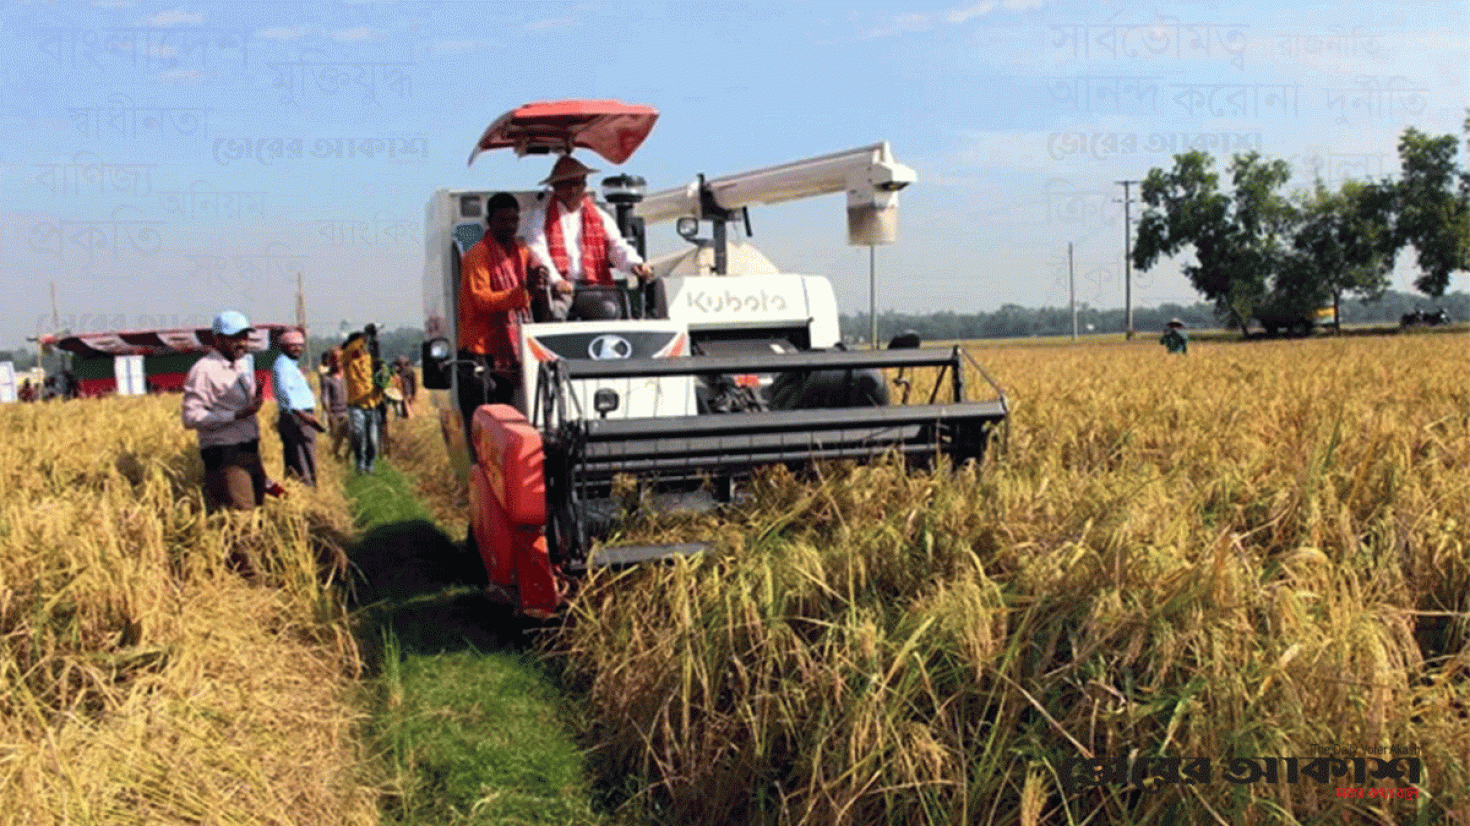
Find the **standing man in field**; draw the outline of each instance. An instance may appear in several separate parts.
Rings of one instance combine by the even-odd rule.
[[[344,385],[346,390],[349,440],[354,459],[355,470],[359,473],[371,473],[379,451],[384,397],[376,379],[372,355],[368,347],[367,339],[362,332],[353,332],[340,349]]]
[[[321,383],[323,404],[327,411],[329,431],[332,444],[332,457],[340,459],[342,455],[342,447],[347,437],[348,427],[348,409],[345,386],[343,382],[339,359],[339,351],[335,347],[323,353],[321,358],[322,366]]]
[[[268,483],[259,455],[259,429],[256,416],[263,402],[263,388],[256,385],[250,339],[254,330],[243,314],[227,310],[217,315],[212,324],[213,347],[189,369],[183,385],[182,421],[185,428],[196,430],[204,471],[203,485],[208,508],[212,511],[221,508],[250,509],[261,505]]]
[[[1184,325],[1180,319],[1174,318],[1168,323],[1164,332],[1160,339],[1160,343],[1166,347],[1168,353],[1187,354],[1188,346],[1188,338],[1183,329]]]
[[[316,399],[299,365],[299,360],[304,351],[305,339],[301,331],[292,329],[282,334],[280,338],[281,353],[272,366],[272,386],[278,409],[277,428],[282,444],[284,466],[288,475],[296,475],[304,484],[314,487],[316,482],[316,433],[325,430],[315,416]]]
[[[587,190],[587,175],[599,171],[588,167],[568,155],[564,155],[557,160],[550,175],[540,183],[552,187],[552,195],[544,208],[533,214],[531,222],[532,231],[529,246],[539,262],[549,270],[553,286],[562,294],[572,291],[570,285],[580,283],[602,286],[613,286],[611,270],[616,269],[643,278],[651,277],[652,272],[636,251],[622,236],[614,219],[595,205]]]
[[[406,419],[413,416],[418,387],[417,376],[408,357],[400,355],[396,361],[398,378],[402,395],[400,406],[401,417]]]

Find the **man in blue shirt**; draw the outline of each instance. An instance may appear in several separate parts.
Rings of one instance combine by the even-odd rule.
[[[281,353],[272,367],[272,385],[278,409],[277,429],[281,439],[286,473],[298,476],[306,485],[315,486],[316,476],[315,434],[324,430],[315,415],[315,397],[297,361],[303,355],[305,340],[303,334],[297,330],[288,330],[280,336]]]

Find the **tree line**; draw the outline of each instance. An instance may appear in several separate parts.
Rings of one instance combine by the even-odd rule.
[[[1460,139],[1453,135],[1430,136],[1411,126],[1403,131],[1397,145],[1401,169],[1398,179],[1346,180],[1333,192],[1319,178],[1308,192],[1287,193],[1284,188],[1292,173],[1285,160],[1266,160],[1257,151],[1231,156],[1227,181],[1222,182],[1211,154],[1196,150],[1174,156],[1171,169],[1153,168],[1139,188],[1144,207],[1132,253],[1132,266],[1144,272],[1166,257],[1187,255],[1182,271],[1208,303],[1215,318],[1244,332],[1252,318],[1298,318],[1320,306],[1340,306],[1347,295],[1372,301],[1384,295],[1399,252],[1413,247],[1420,272],[1413,286],[1430,298],[1443,297],[1453,272],[1470,269],[1470,174],[1458,158]],[[1470,143],[1469,109],[1463,130]]]
[[[952,311],[922,313],[879,312],[879,341],[885,341],[903,332],[916,331],[924,341],[1045,336],[1069,336],[1072,331],[1072,314],[1066,307],[1029,308],[1008,303],[994,312],[959,313]],[[1453,321],[1470,320],[1470,293],[1458,291],[1431,300],[1420,294],[1385,290],[1375,298],[1344,301],[1339,309],[1342,323],[1398,323],[1404,314],[1416,309],[1444,308]],[[1222,327],[1213,305],[1204,301],[1188,305],[1167,303],[1152,307],[1133,308],[1134,330],[1159,332],[1170,319],[1178,318],[1192,329],[1209,329]],[[1122,308],[1098,308],[1079,302],[1077,314],[1079,334],[1116,333],[1126,329],[1126,311]],[[842,339],[851,342],[865,342],[872,328],[868,312],[840,316]]]

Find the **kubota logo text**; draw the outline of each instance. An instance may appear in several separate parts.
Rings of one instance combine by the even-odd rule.
[[[703,313],[734,312],[777,312],[786,310],[788,306],[786,299],[780,294],[769,294],[763,290],[756,294],[737,294],[729,290],[719,293],[712,293],[701,290],[687,292],[687,305]]]
[[[631,343],[623,337],[612,334],[604,334],[592,339],[588,347],[588,354],[591,359],[602,360],[627,359],[632,355],[633,348]]]

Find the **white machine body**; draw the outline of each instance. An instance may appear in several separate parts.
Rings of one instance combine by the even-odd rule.
[[[709,242],[697,240],[695,248],[650,262],[655,274],[652,318],[614,321],[585,321],[524,324],[519,342],[523,373],[517,406],[534,416],[539,364],[555,359],[682,358],[738,343],[750,352],[832,348],[840,341],[837,305],[831,283],[823,276],[785,273],[747,242],[731,245],[724,275],[711,275]],[[912,169],[894,161],[887,142],[710,180],[705,184],[720,209],[728,210],[844,191],[848,194],[849,244],[876,244],[894,241],[898,191],[917,178]],[[426,210],[424,298],[427,340],[457,341],[456,318],[460,257],[484,235],[486,201],[495,190],[441,189],[433,193]],[[680,376],[574,383],[571,394],[586,416],[595,416],[593,398],[597,389],[608,388],[617,393],[618,407],[604,414],[610,418],[695,415],[695,377]],[[647,196],[632,212],[649,224],[683,217],[704,218],[699,183]],[[547,192],[515,191],[521,210],[520,238],[529,239]]]

